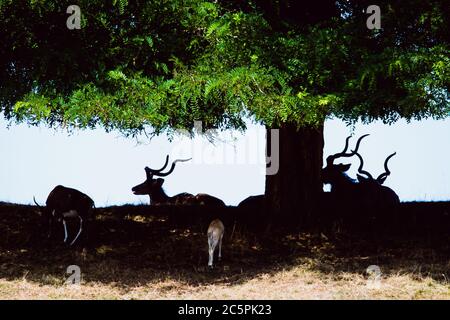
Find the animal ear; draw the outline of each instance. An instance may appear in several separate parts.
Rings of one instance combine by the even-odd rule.
[[[148,180],[150,180],[154,177],[153,176],[151,169],[147,167],[145,167],[146,176]]]
[[[363,182],[367,182],[369,179],[359,174],[357,174],[357,178],[360,183]]]
[[[341,164],[337,165],[339,170],[343,172],[345,172],[349,170],[351,166],[351,164]]]
[[[377,181],[379,184],[383,184],[385,181],[387,177],[388,176],[383,176],[385,177],[378,178]]]
[[[157,178],[159,179],[156,179],[156,183],[158,186],[162,186],[165,180],[161,178]]]

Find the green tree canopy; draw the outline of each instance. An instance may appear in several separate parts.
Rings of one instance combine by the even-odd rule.
[[[369,30],[366,26],[368,1],[328,1],[306,5],[291,0],[277,1],[202,1],[198,0],[118,1],[78,0],[82,15],[82,29],[70,31],[66,26],[68,1],[34,0],[0,0],[0,106],[6,118],[32,124],[44,122],[52,126],[64,126],[70,128],[87,128],[101,125],[107,130],[118,129],[127,134],[135,134],[150,126],[155,134],[180,128],[191,129],[195,120],[201,120],[206,128],[245,128],[244,119],[249,115],[270,127],[276,127],[288,122],[300,126],[321,125],[326,117],[333,116],[352,122],[357,120],[370,121],[377,119],[390,123],[400,118],[446,117],[450,114],[449,99],[450,66],[448,28],[449,9],[445,1],[395,1],[381,6],[382,30]]]

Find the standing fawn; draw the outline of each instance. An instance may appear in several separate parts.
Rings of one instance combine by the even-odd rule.
[[[218,259],[220,262],[221,258],[221,250],[222,242],[224,231],[224,226],[221,220],[217,219],[214,219],[210,224],[208,228],[207,234],[208,238],[209,256],[208,268],[213,268],[213,262],[214,252],[218,244],[219,246]]]

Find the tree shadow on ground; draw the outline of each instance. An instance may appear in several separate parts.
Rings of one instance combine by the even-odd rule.
[[[235,285],[246,282],[262,274],[271,274],[301,265],[324,274],[338,275],[342,272],[364,274],[369,265],[378,265],[387,274],[409,273],[418,277],[428,276],[439,282],[447,283],[449,276],[450,239],[447,222],[440,219],[437,226],[421,221],[421,212],[440,211],[444,216],[450,206],[446,205],[425,204],[405,205],[405,210],[415,214],[415,228],[405,228],[397,235],[387,234],[378,229],[367,232],[346,232],[335,229],[327,231],[321,229],[288,233],[279,231],[265,234],[257,234],[232,223],[227,223],[223,249],[224,258],[211,272],[207,267],[208,256],[206,234],[207,220],[197,220],[194,224],[187,214],[183,219],[170,219],[166,211],[145,206],[125,206],[96,209],[96,217],[90,224],[88,246],[68,247],[54,241],[49,244],[41,228],[41,218],[36,207],[0,203],[0,277],[9,280],[27,279],[43,285],[61,283],[67,278],[66,270],[69,265],[77,265],[82,269],[84,281],[111,284],[124,288],[171,279],[194,286],[209,284]],[[76,227],[72,223],[69,227],[69,233],[74,234]]]

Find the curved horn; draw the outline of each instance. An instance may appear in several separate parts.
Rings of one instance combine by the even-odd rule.
[[[348,148],[349,140],[351,137],[352,136],[348,136],[346,139],[344,150],[342,152],[334,154],[327,157],[327,163],[328,165],[332,165],[335,159],[339,158],[342,155],[344,155]]]
[[[352,151],[355,155],[358,151],[360,143],[362,140],[364,138],[370,135],[371,134],[366,134],[362,136],[358,139],[358,140],[356,144],[356,146],[355,150],[352,150]]]
[[[167,176],[173,172],[175,168],[177,162],[186,162],[191,160],[193,158],[188,158],[190,159],[178,159],[173,162],[169,171],[165,173],[155,172],[153,174],[160,177],[163,177]]]
[[[358,169],[358,172],[365,175],[370,179],[373,180],[373,176],[368,172],[362,169],[364,164],[362,156],[357,152],[355,152],[355,155],[359,158],[360,162],[360,165]]]
[[[386,159],[384,163],[385,172],[379,175],[376,180],[381,183],[383,183],[387,176],[389,176],[391,173],[388,167],[388,162],[390,159],[391,158],[396,155],[396,152],[392,153],[394,154],[389,155]]]
[[[356,145],[355,150],[353,150],[349,153],[346,153],[348,148],[348,143],[351,136],[350,136],[346,138],[346,142],[344,150],[341,152],[327,157],[327,163],[328,165],[332,165],[335,159],[342,157],[350,157],[354,155],[355,155],[359,148],[360,143],[362,140],[364,138],[370,134],[365,134],[358,139]]]
[[[152,173],[156,173],[160,172],[166,168],[168,164],[169,160],[169,155],[167,155],[166,158],[165,162],[162,168],[158,169],[152,169],[148,167],[146,167],[146,171],[148,170]]]

